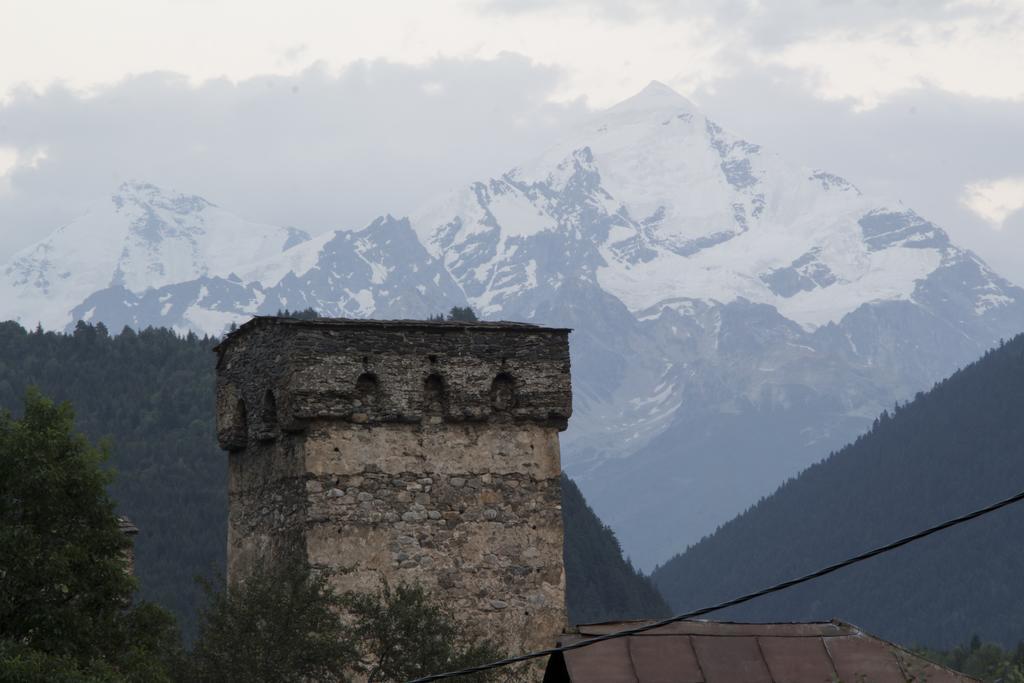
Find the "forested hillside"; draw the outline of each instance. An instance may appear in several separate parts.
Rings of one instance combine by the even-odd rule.
[[[773,494],[656,570],[652,577],[674,609],[683,610],[707,605],[796,576],[1024,490],[1024,335],[1020,335],[903,406],[881,414],[868,434],[783,485]],[[1024,506],[1017,505],[813,582],[710,617],[715,619],[790,620],[841,618],[897,642],[943,648],[967,641],[975,633],[983,640],[1015,646],[1024,632]]]
[[[187,634],[193,631],[196,608],[203,596],[194,579],[198,575],[213,577],[223,570],[226,541],[226,460],[213,437],[214,340],[190,335],[183,338],[168,330],[150,329],[137,333],[127,328],[116,336],[109,335],[105,327],[80,324],[72,336],[38,331],[28,333],[14,322],[0,323],[0,407],[14,411],[20,408],[27,388],[32,384],[54,399],[70,401],[76,412],[76,426],[91,439],[110,439],[113,466],[118,472],[112,492],[121,513],[127,515],[141,529],[135,541],[136,565],[142,596],[174,611]]]
[[[565,534],[564,554],[567,579],[567,597],[570,621],[575,624],[639,618],[659,618],[668,616],[668,606],[650,581],[638,573],[623,556],[619,543],[611,529],[604,525],[588,505],[579,489],[571,479],[562,475],[562,493]]]
[[[0,408],[18,411],[28,387],[34,385],[53,398],[72,402],[78,428],[92,439],[109,438],[113,465],[118,473],[112,492],[121,510],[141,529],[136,539],[136,568],[143,596],[174,611],[187,634],[192,635],[202,592],[194,580],[197,575],[216,576],[223,568],[226,542],[226,458],[214,439],[214,338],[182,337],[167,329],[130,330],[112,336],[104,326],[79,323],[73,334],[27,331],[14,322],[0,323]],[[569,618],[575,622],[643,616],[661,616],[666,608],[651,583],[623,560],[615,537],[590,511],[575,485],[563,478]]]

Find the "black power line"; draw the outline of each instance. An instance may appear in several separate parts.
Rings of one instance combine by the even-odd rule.
[[[893,542],[825,567],[803,576],[785,581],[770,587],[713,605],[651,623],[575,642],[568,645],[546,649],[444,673],[434,674],[415,679],[408,683],[424,683],[477,673],[562,652],[583,648],[601,642],[633,635],[737,605],[825,576],[838,570],[896,549],[941,531],[969,521],[1024,500],[1024,490],[1017,494],[988,506],[949,520]]]

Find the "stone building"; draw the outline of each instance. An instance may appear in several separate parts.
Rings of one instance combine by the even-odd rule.
[[[566,428],[571,412],[568,330],[509,323],[324,320],[256,318],[229,335],[217,348],[218,442],[229,454],[228,579],[241,581],[257,566],[297,557],[327,575],[337,590],[375,591],[383,581],[418,583],[513,652],[548,647],[566,627],[558,433]]]
[[[124,552],[126,560],[126,571],[130,574],[134,574],[134,537],[138,535],[139,531],[138,527],[128,518],[120,515],[117,519],[120,532],[129,539],[130,544]]]

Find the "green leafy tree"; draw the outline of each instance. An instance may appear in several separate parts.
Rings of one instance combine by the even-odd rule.
[[[477,638],[444,607],[430,598],[422,587],[400,584],[394,589],[386,584],[376,593],[345,593],[342,604],[352,618],[351,635],[363,657],[357,668],[370,683],[405,681],[430,674],[457,669],[498,659],[504,655],[491,640]],[[479,674],[466,680],[496,680],[506,672],[497,671],[489,675]]]
[[[335,593],[323,577],[309,571],[300,564],[289,564],[275,569],[259,570],[243,582],[218,593],[207,586],[210,603],[201,615],[199,637],[191,654],[186,680],[207,683],[250,681],[258,683],[287,683],[307,681],[346,681],[352,678],[373,682],[400,681],[495,659],[502,655],[490,641],[475,639],[452,615],[429,598],[422,588],[402,585],[393,590],[386,585],[377,593]],[[498,680],[495,675],[468,680]]]
[[[94,661],[84,665],[72,657],[65,655],[49,654],[9,640],[0,640],[0,678],[7,683],[123,683],[124,678],[110,666],[101,661]]]
[[[190,657],[190,680],[213,683],[236,681],[248,681],[262,683],[286,683],[312,680],[327,682],[347,680],[344,672],[352,667],[357,656],[339,616],[341,601],[321,577],[296,564],[287,564],[278,568],[256,572],[244,582],[217,593],[205,583],[210,605],[201,613],[198,639]]]
[[[959,646],[946,650],[919,649],[917,653],[930,660],[979,679],[988,683],[1024,683],[1024,641],[1020,642],[1015,650],[1005,650],[997,644],[983,642],[976,634],[971,639],[968,644]]]
[[[128,571],[127,554],[130,542],[122,533],[106,488],[113,476],[101,466],[107,457],[107,449],[94,447],[73,429],[73,411],[68,403],[56,405],[32,389],[25,398],[23,418],[15,420],[8,411],[0,414],[0,644],[0,679],[33,681],[33,671],[50,668],[67,671],[67,680],[109,680],[166,680],[176,647],[176,633],[172,617],[152,604],[130,605],[136,583]]]

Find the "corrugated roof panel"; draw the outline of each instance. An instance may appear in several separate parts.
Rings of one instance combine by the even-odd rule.
[[[689,637],[682,636],[638,636],[628,638],[630,655],[636,676],[640,683],[705,683],[704,679]]]
[[[906,678],[896,658],[888,647],[882,641],[859,635],[825,638],[824,642],[840,679],[844,681],[857,681],[866,680],[875,683],[906,683]]]
[[[548,683],[759,683],[831,683],[837,680],[852,683],[905,683],[911,677],[931,683],[977,683],[974,679],[936,665],[843,622],[755,624],[685,621],[638,634],[615,639],[565,653],[564,658],[555,656],[546,673]],[[566,635],[560,643],[567,644],[591,637],[637,627],[642,621],[579,626],[579,634]]]
[[[849,635],[859,632],[847,624],[835,622],[787,623],[775,623],[761,624],[686,620],[672,623],[643,633],[647,635],[704,635],[773,636],[805,637]],[[616,622],[582,625],[577,627],[581,635],[601,635],[618,631],[651,622],[637,621],[635,622]]]
[[[921,658],[896,648],[895,653],[908,679],[916,681],[927,681],[927,683],[962,683],[975,680],[948,669],[941,667]]]
[[[626,638],[619,638],[592,645],[582,649],[565,652],[564,656],[567,669],[573,681],[585,681],[595,683],[638,683],[632,665]]]
[[[692,636],[691,641],[707,683],[735,683],[739,681],[746,683],[773,683],[761,654],[756,637],[722,636]]]
[[[818,637],[759,637],[758,642],[774,683],[801,683],[805,681],[820,681],[824,683],[834,680],[836,673],[822,639]]]

